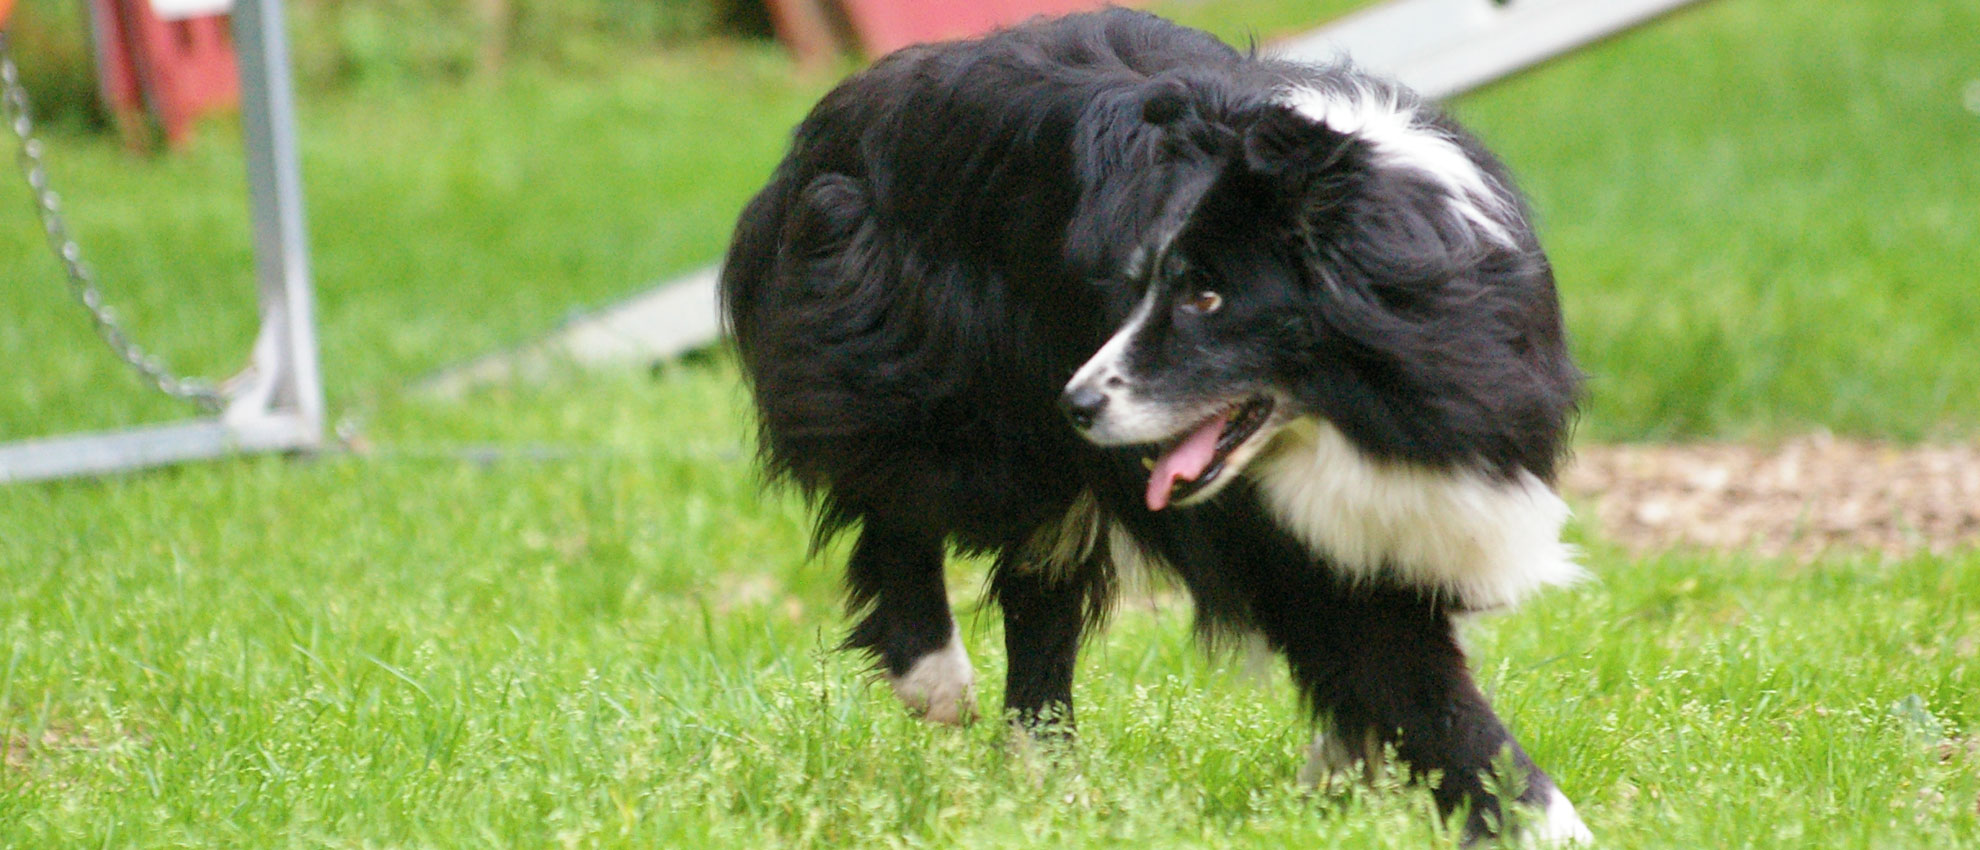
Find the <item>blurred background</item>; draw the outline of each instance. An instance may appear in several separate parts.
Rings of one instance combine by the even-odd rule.
[[[287,4],[331,450],[302,458],[258,456],[94,479],[0,486],[0,846],[1023,846],[1103,834],[1115,846],[1429,846],[1423,797],[1402,794],[1315,801],[1292,782],[1309,727],[1293,701],[1194,649],[1180,596],[1137,587],[1082,661],[1079,770],[1016,770],[994,722],[951,736],[917,731],[858,660],[831,651],[844,625],[834,549],[807,561],[807,509],[792,495],[758,488],[745,393],[721,347],[604,370],[551,364],[531,376],[434,393],[432,378],[713,263],[810,104],[867,60],[832,28],[797,57],[772,33],[797,0],[299,0]],[[1574,353],[1591,378],[1569,491],[1592,580],[1466,630],[1483,686],[1611,847],[1807,846],[1950,847],[1980,843],[1980,299],[1980,0],[1705,1],[1451,100],[1448,107],[1506,161],[1530,195],[1558,279]],[[103,109],[83,1],[16,0],[8,26],[70,224],[120,321],[179,372],[221,379],[245,363],[258,324],[240,120],[226,108],[201,114],[178,145]],[[0,442],[182,419],[194,411],[154,391],[105,348],[70,295],[21,178],[0,173]],[[1369,4],[1350,0],[1154,0],[1145,7],[1234,42],[1272,44]],[[950,585],[989,708],[1001,697],[1000,618],[973,603],[982,573],[958,558]],[[12,171],[13,139],[0,137],[0,172]]]
[[[1910,440],[1969,431],[1980,413],[1980,372],[1964,363],[1980,301],[1973,221],[1980,220],[1980,66],[1967,36],[1980,30],[1980,2],[1861,3],[1818,10],[1782,0],[1712,0],[1456,100],[1452,107],[1509,161],[1531,191],[1560,274],[1577,352],[1596,379],[1585,434],[1605,440],[1790,434],[1816,428]],[[790,126],[831,82],[864,61],[854,54],[798,62],[774,39],[769,8],[750,0],[305,0],[289,4],[324,361],[333,407],[543,332],[574,312],[599,306],[717,257],[735,213],[775,162]],[[181,150],[133,152],[108,120],[96,87],[84,2],[21,0],[10,24],[15,51],[49,141],[49,164],[89,260],[137,334],[184,372],[223,375],[237,366],[254,328],[238,132],[221,112]],[[0,209],[0,330],[0,439],[129,423],[170,413],[99,350],[61,288],[22,187]],[[1164,0],[1149,8],[1240,42],[1293,35],[1361,5],[1350,0]]]
[[[1917,438],[1974,420],[1980,373],[1943,354],[1972,341],[1966,318],[1975,314],[1976,94],[1975,3],[1860,3],[1820,12],[1777,0],[1718,0],[1460,100],[1455,105],[1530,183],[1562,275],[1580,353],[1598,377],[1592,431],[1601,437],[1668,437],[1820,426]],[[563,316],[717,255],[734,211],[775,160],[788,126],[852,59],[800,68],[774,40],[767,8],[749,0],[306,0],[289,4],[329,386],[341,399],[538,332]],[[51,164],[90,256],[133,324],[182,369],[224,372],[251,330],[236,132],[217,125],[180,153],[135,156],[119,148],[97,94],[84,3],[23,0],[11,25],[15,50],[51,142]],[[97,388],[119,384],[61,298],[25,202],[0,209],[0,308],[16,320],[0,331],[0,356],[20,378],[0,387],[0,436],[145,418],[146,402]],[[1317,25],[1356,3],[1175,0],[1154,8],[1234,39],[1270,39]]]

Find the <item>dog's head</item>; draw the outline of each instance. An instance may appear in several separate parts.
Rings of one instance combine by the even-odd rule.
[[[1273,443],[1274,435],[1298,417],[1325,417],[1376,456],[1491,455],[1490,434],[1519,426],[1507,418],[1539,402],[1523,399],[1537,352],[1550,358],[1560,342],[1551,279],[1517,200],[1482,152],[1448,124],[1394,89],[1344,83],[1333,88],[1289,89],[1270,101],[1212,116],[1170,109],[1169,123],[1210,122],[1224,127],[1219,173],[1179,222],[1143,243],[1120,273],[1141,288],[1141,299],[1116,332],[1075,373],[1060,395],[1063,411],[1088,440],[1103,446],[1144,446],[1150,471],[1145,500],[1151,511],[1208,500]]]

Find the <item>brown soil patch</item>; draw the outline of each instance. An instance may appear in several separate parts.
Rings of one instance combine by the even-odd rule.
[[[69,750],[91,750],[96,748],[96,744],[87,734],[65,724],[52,724],[37,737],[18,732],[0,738],[0,763],[11,769],[24,771],[30,768],[38,757],[50,752]]]
[[[1677,547],[1749,551],[1766,556],[1790,556],[1805,560],[1833,550],[1868,551],[1894,557],[1980,547],[1980,445],[1896,446],[1813,434],[1771,447],[1730,444],[1588,446],[1579,449],[1563,480],[1563,489],[1583,505],[1592,505],[1590,520],[1602,536],[1640,553]]]

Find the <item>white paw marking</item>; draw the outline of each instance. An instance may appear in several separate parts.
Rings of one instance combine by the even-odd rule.
[[[1325,731],[1317,731],[1308,749],[1308,759],[1298,775],[1298,781],[1305,786],[1319,788],[1338,782],[1357,782],[1372,785],[1383,764],[1381,757],[1383,751],[1371,729],[1359,746],[1352,744],[1344,737]]]
[[[909,709],[930,722],[952,725],[965,724],[975,719],[976,713],[973,666],[957,634],[953,634],[945,646],[918,659],[904,675],[886,677],[895,694]]]
[[[1335,783],[1358,783],[1372,787],[1386,766],[1384,750],[1371,732],[1359,747],[1347,739],[1323,730],[1316,733],[1308,749],[1308,760],[1299,773],[1298,780],[1303,786],[1325,790],[1336,787]],[[1556,788],[1550,789],[1547,801],[1517,836],[1520,845],[1534,846],[1591,845],[1595,839],[1565,794]]]
[[[1575,844],[1584,845],[1593,844],[1594,836],[1580,818],[1573,805],[1559,789],[1552,789],[1543,813],[1527,827],[1526,836],[1533,843],[1552,845]]]

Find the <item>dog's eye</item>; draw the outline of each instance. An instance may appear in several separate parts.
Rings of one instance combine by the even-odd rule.
[[[1184,312],[1196,315],[1203,315],[1213,313],[1221,308],[1223,301],[1222,296],[1215,291],[1203,290],[1198,292],[1182,303],[1181,308]]]

